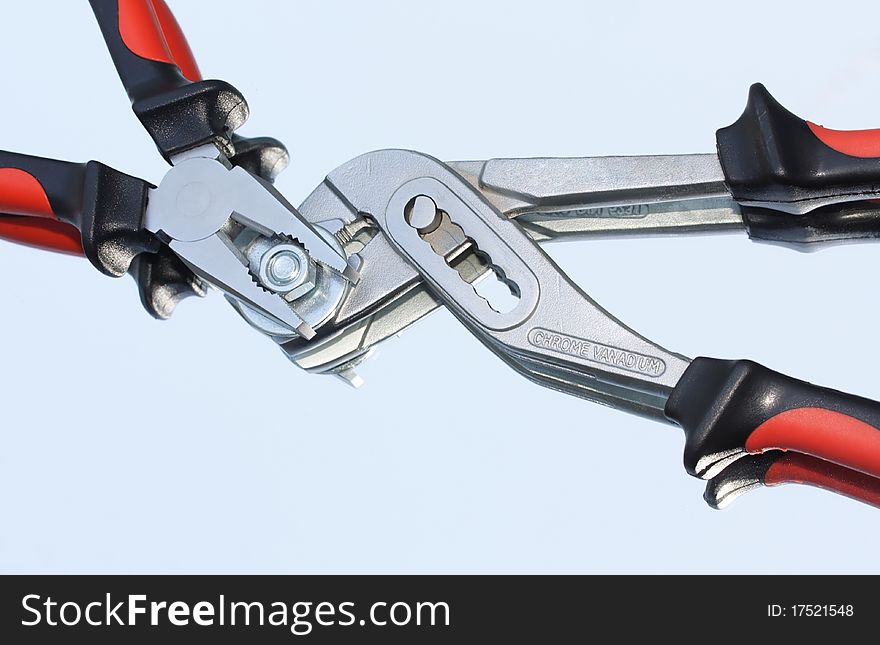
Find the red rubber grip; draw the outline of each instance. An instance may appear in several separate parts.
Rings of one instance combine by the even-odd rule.
[[[32,174],[17,168],[0,168],[0,238],[10,241],[47,250],[82,255],[83,253],[80,233],[74,226],[57,220],[45,191],[39,181]]]
[[[119,0],[118,5],[119,34],[130,51],[143,58],[177,66],[185,78],[193,82],[201,80],[202,76],[185,37],[179,25],[164,0]]]
[[[0,168],[0,212],[15,215],[22,215],[38,217],[56,218],[45,191],[39,181],[32,174],[17,168]]]
[[[46,250],[75,255],[83,255],[83,251],[80,233],[74,226],[57,220],[31,217],[0,215],[0,238],[9,241]]]
[[[759,425],[749,436],[745,444],[746,450],[752,454],[771,449],[788,450],[813,456],[876,477],[880,477],[880,430],[865,422],[842,413],[814,407],[804,407],[781,412]]]
[[[880,479],[819,459],[798,453],[786,453],[770,466],[765,475],[764,482],[768,487],[792,483],[808,485],[846,496],[873,506],[880,507]]]
[[[880,158],[880,129],[849,131],[835,130],[823,127],[808,121],[807,125],[816,137],[826,145],[840,153],[850,156],[861,158]]]

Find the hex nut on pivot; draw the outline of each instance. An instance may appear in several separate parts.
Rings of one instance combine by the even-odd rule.
[[[258,275],[263,286],[270,290],[280,294],[284,294],[285,299],[290,301],[300,297],[311,291],[316,285],[316,265],[305,250],[297,245],[288,243],[281,243],[267,249],[260,257]]]

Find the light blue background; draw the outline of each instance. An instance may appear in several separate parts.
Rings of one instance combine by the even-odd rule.
[[[203,302],[186,301],[170,322],[158,323],[142,312],[132,281],[103,278],[86,261],[1,244],[0,293],[3,297],[0,480],[0,569],[4,572],[880,572],[877,544],[880,511],[827,493],[793,486],[750,493],[721,514],[701,501],[703,484],[683,473],[680,431],[536,387],[503,366],[444,311],[380,347],[379,356],[362,369],[367,385],[358,392],[328,378],[308,375],[288,364],[274,345],[247,327],[216,293]],[[297,203],[335,166],[368,149],[408,146],[447,159],[505,156],[636,154],[712,151],[715,130],[738,118],[750,83],[760,80],[793,111],[835,128],[879,126],[877,3],[463,2],[171,2],[206,76],[228,79],[247,95],[253,114],[243,134],[270,134],[286,141],[294,160],[277,185]],[[776,369],[877,398],[877,245],[855,245],[802,254],[732,236],[579,242],[551,247],[551,253],[594,298],[642,333],[683,354],[754,358]],[[17,3],[3,10],[2,148],[74,160],[97,159],[157,182],[166,167],[132,113],[86,2]]]

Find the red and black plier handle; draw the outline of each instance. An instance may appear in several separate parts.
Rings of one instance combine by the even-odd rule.
[[[0,153],[0,238],[43,249],[78,255],[84,253],[80,227],[80,221],[86,170],[85,165]],[[133,101],[145,100],[170,88],[184,86],[201,79],[201,73],[178,23],[163,0],[115,0],[111,2],[91,2],[114,57],[120,59],[120,73]]]
[[[0,151],[0,238],[41,249],[86,256],[103,273],[117,277],[129,271],[137,282],[143,304],[154,317],[167,318],[182,297],[205,294],[205,284],[153,235],[143,230],[142,221],[151,184],[93,161],[80,164]],[[270,182],[287,166],[288,154],[282,143],[269,137],[246,138],[233,133],[248,117],[248,106],[241,93],[224,81],[203,79],[185,37],[164,0],[90,0],[118,74],[132,102],[132,108],[165,159],[171,162],[176,155],[204,144],[214,144],[231,162]]]
[[[725,506],[742,493],[762,485],[773,486],[788,483],[801,483],[829,490],[880,507],[880,402],[816,385],[790,377],[748,360],[733,361],[701,357],[692,361],[671,393],[665,407],[666,416],[684,429],[686,437],[684,456],[685,469],[692,475],[710,480],[704,498],[716,509]]]

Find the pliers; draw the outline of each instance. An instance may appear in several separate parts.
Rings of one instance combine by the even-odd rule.
[[[92,161],[81,165],[0,151],[0,237],[41,248],[83,255],[105,275],[133,275],[146,310],[166,319],[181,299],[217,288],[249,324],[276,342],[289,359],[309,372],[331,374],[358,385],[355,369],[376,347],[442,305],[507,365],[540,385],[684,428],[684,464],[689,474],[709,480],[704,499],[719,508],[753,487],[791,482],[812,484],[880,506],[880,403],[795,380],[750,361],[686,357],[667,350],[625,326],[584,293],[544,252],[539,243],[573,237],[745,230],[752,239],[803,248],[880,237],[880,152],[880,131],[840,132],[809,123],[788,112],[760,85],[753,86],[742,117],[717,133],[717,153],[678,156],[504,159],[447,163],[410,150],[382,150],[361,155],[332,171],[296,209],[271,184],[289,161],[283,144],[269,137],[245,138],[234,133],[249,115],[245,97],[227,82],[203,79],[177,22],[163,0],[89,0],[136,115],[171,168],[157,186]]]

